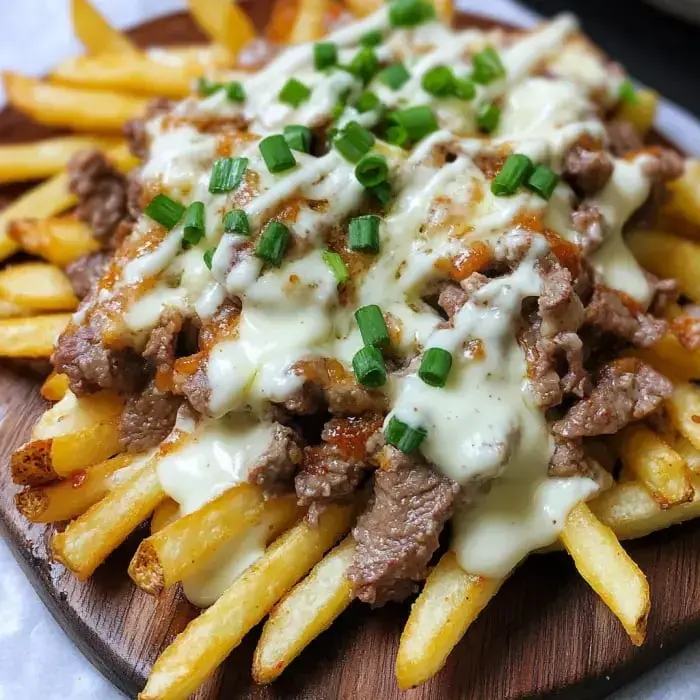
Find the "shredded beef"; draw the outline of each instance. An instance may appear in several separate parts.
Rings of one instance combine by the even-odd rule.
[[[391,600],[402,600],[417,589],[417,583],[426,577],[428,564],[439,543],[438,539],[445,522],[451,517],[459,487],[453,481],[436,473],[430,466],[416,458],[410,458],[389,445],[383,449],[382,469],[375,472],[373,497],[365,512],[361,515],[353,531],[357,546],[353,561],[347,575],[352,585],[354,594],[363,601],[376,605],[381,605]]]
[[[278,424],[274,425],[272,442],[270,446],[250,471],[248,480],[252,483],[262,486],[266,492],[274,493],[287,490],[291,487],[295,470],[302,459],[302,452],[299,435],[292,428]]]
[[[111,164],[99,149],[89,149],[75,154],[68,163],[69,191],[78,197],[77,213],[80,219],[88,224],[96,238],[106,243],[115,232],[120,223],[128,217],[126,189],[126,179]]]
[[[204,415],[210,415],[209,403],[211,395],[211,388],[207,374],[206,364],[204,363],[196,368],[193,372],[186,373],[176,372],[173,377],[175,392],[184,395],[197,413]]]
[[[156,98],[147,105],[146,112],[143,118],[139,118],[127,121],[123,128],[124,136],[126,137],[130,150],[134,156],[142,160],[147,158],[149,149],[148,136],[146,130],[146,122],[156,116],[167,113],[172,107],[174,103],[166,98]]]
[[[162,316],[159,324],[151,332],[143,352],[143,357],[151,361],[158,373],[171,373],[175,359],[177,340],[183,325],[183,317],[178,311],[166,309]]]
[[[635,128],[630,122],[622,120],[614,120],[606,123],[606,129],[608,137],[610,149],[615,156],[621,157],[631,152],[637,151],[643,147],[643,142]]]
[[[602,243],[605,237],[607,225],[599,209],[595,205],[584,202],[577,209],[572,212],[572,225],[579,235],[577,241],[584,253],[590,253],[596,250]]]
[[[438,299],[438,304],[445,312],[449,318],[452,318],[464,305],[475,292],[489,282],[489,278],[478,272],[473,272],[459,284],[455,282],[446,282],[441,288]]]
[[[65,267],[65,272],[68,277],[76,295],[81,300],[88,296],[102,276],[110,260],[111,254],[105,251],[99,251],[82,256]]]
[[[565,158],[563,176],[578,194],[587,196],[595,194],[606,185],[613,172],[613,161],[605,151],[599,150],[590,150],[578,145],[569,150]]]
[[[667,329],[667,323],[663,320],[630,307],[618,292],[598,284],[594,290],[593,296],[585,311],[585,317],[586,323],[595,327],[600,330],[614,335],[639,347],[650,347],[663,337]]]
[[[538,302],[538,309],[541,322],[540,333],[547,337],[553,336],[562,331],[576,331],[582,323],[584,315],[583,305],[574,290],[572,276],[569,270],[560,264],[551,256],[546,256],[538,262],[538,270],[542,278],[542,287]]]
[[[670,381],[650,367],[636,358],[622,358],[608,363],[601,368],[596,384],[590,396],[573,405],[562,419],[553,424],[553,433],[568,439],[616,433],[631,422],[643,418],[659,408],[663,400],[671,394],[673,387]]]
[[[122,415],[120,425],[120,439],[123,447],[130,452],[142,452],[158,445],[168,436],[175,424],[177,412],[183,401],[182,398],[159,390],[152,380],[141,393],[128,396]]]

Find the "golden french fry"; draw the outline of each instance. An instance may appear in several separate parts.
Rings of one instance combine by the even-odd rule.
[[[23,318],[6,318],[0,319],[0,357],[17,358],[50,358],[56,339],[69,323],[71,314],[50,314]]]
[[[685,461],[692,473],[700,474],[700,451],[697,450],[687,438],[680,436],[676,436],[672,443],[674,448]]]
[[[57,402],[63,399],[69,389],[69,380],[66,374],[52,372],[43,383],[40,391],[42,396],[45,400]]]
[[[638,230],[630,233],[626,239],[628,245],[641,265],[654,274],[662,278],[671,277],[677,280],[681,292],[695,302],[700,302],[700,245],[690,240],[658,231],[644,231]]]
[[[670,199],[663,208],[663,212],[681,217],[697,227],[700,227],[700,159],[695,158],[685,160],[685,170],[683,176],[667,185],[671,194]],[[700,228],[691,229],[696,238],[700,236]]]
[[[151,535],[153,535],[177,520],[180,516],[180,507],[178,503],[171,498],[167,498],[158,505],[154,511],[151,519],[150,528]]]
[[[72,23],[76,34],[89,53],[93,54],[108,53],[116,53],[129,54],[138,53],[137,47],[123,34],[111,26],[88,0],[71,0],[71,13]]]
[[[248,15],[238,5],[227,0],[188,0],[187,4],[190,12],[197,23],[214,41],[224,47],[234,56],[238,55],[243,46],[256,36],[256,31]]]
[[[3,81],[9,103],[42,124],[72,128],[76,130],[119,132],[127,121],[143,114],[148,101],[146,98],[131,96],[108,90],[89,90],[50,84],[6,71],[3,75]]]
[[[700,516],[700,478],[694,474],[690,479],[695,493],[692,501],[680,504],[672,508],[662,509],[649,494],[645,486],[637,481],[629,481],[615,485],[588,503],[590,509],[600,522],[613,530],[619,539],[635,539]]]
[[[321,513],[317,527],[303,521],[283,535],[270,546],[263,555],[236,580],[213,605],[192,621],[156,661],[145,688],[139,695],[140,700],[171,700],[185,698],[199,686],[240,642],[246,633],[260,621],[283,595],[322,558],[323,554],[349,530],[354,510],[351,506],[333,506]]]
[[[632,353],[672,379],[680,381],[687,381],[693,379],[700,378],[700,351],[686,349],[674,334],[669,332],[651,348],[645,349],[635,349]]]
[[[40,219],[21,219],[10,222],[8,229],[8,234],[24,251],[42,258],[60,267],[64,267],[78,258],[95,251],[99,250],[99,244],[93,236],[88,226],[73,216],[63,216]]]
[[[670,420],[677,431],[688,440],[696,449],[700,449],[700,393],[695,386],[686,383],[676,385],[671,396],[666,402],[666,407]]]
[[[659,98],[658,93],[653,90],[644,88],[636,91],[636,101],[633,103],[627,102],[623,102],[616,114],[616,118],[626,121],[632,124],[637,132],[641,137],[645,137],[653,126]]]
[[[313,41],[318,39],[326,33],[325,24],[325,18],[328,7],[328,0],[297,0],[296,18],[287,39],[289,43],[301,43]]]
[[[5,299],[0,298],[0,319],[31,316],[32,312],[26,308]]]
[[[265,625],[256,649],[253,662],[253,677],[257,683],[269,683],[275,680],[309,643],[327,629],[351,602],[353,597],[346,573],[353,559],[356,544],[350,535],[339,545],[324,557],[305,578],[300,581],[272,611]]]
[[[383,0],[345,0],[345,4],[350,10],[354,14],[359,17],[363,17],[372,13],[379,9],[383,4]]]
[[[25,517],[34,522],[47,523],[64,521],[80,516],[91,506],[99,501],[111,490],[134,474],[139,465],[133,455],[119,455],[74,474],[69,478],[44,487],[30,488],[17,494],[15,498],[16,507]]]
[[[216,44],[208,45],[170,45],[166,47],[152,47],[146,50],[145,54],[150,60],[162,65],[173,67],[183,67],[194,71],[194,66],[199,66],[200,72],[208,69],[227,68],[235,64],[235,59],[224,47]]]
[[[89,148],[96,147],[104,150],[115,147],[121,139],[107,137],[87,136],[60,136],[30,143],[8,144],[0,146],[0,182],[12,182],[36,179],[40,179],[54,175],[62,171],[71,157],[77,152]]]
[[[31,312],[72,311],[77,308],[78,301],[68,277],[58,268],[50,264],[41,262],[29,262],[7,267],[0,271],[0,298],[26,308]]]
[[[585,503],[580,503],[570,513],[560,536],[561,542],[572,557],[579,573],[618,618],[634,644],[638,646],[644,642],[650,605],[649,587],[645,576],[621,546],[614,532],[600,521]]]
[[[74,573],[79,580],[86,580],[106,558],[113,551],[127,538],[140,523],[147,519],[158,504],[167,497],[156,474],[155,458],[152,458],[127,480],[119,485],[75,520],[63,532],[55,534],[52,541],[52,556]]]
[[[647,487],[651,496],[663,507],[669,507],[692,500],[694,494],[687,465],[684,459],[658,435],[643,424],[628,426],[618,437],[620,456],[625,468]]]
[[[490,579],[466,573],[459,565],[454,552],[448,551],[441,559],[429,576],[421,593],[412,606],[409,618],[401,636],[396,663],[396,674],[399,687],[405,690],[426,681],[442,668],[452,650],[464,635],[468,628],[498,591],[505,579]]]

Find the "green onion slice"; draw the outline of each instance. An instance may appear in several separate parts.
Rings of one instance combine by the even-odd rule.
[[[203,259],[205,264],[210,271],[212,268],[213,257],[216,251],[216,247],[212,247],[206,251],[203,255]]]
[[[243,235],[250,235],[250,230],[248,218],[245,212],[241,209],[234,209],[225,214],[222,221],[224,230],[227,233],[231,233]]]
[[[314,59],[314,65],[317,70],[323,70],[336,65],[338,58],[338,52],[337,45],[331,42],[321,42],[315,44],[313,49]]]
[[[383,205],[386,205],[389,201],[391,197],[391,185],[386,181],[368,189],[368,192],[378,201]]]
[[[332,271],[338,283],[341,284],[349,280],[350,277],[349,272],[342,258],[338,253],[328,250],[324,250],[322,254],[324,261]]]
[[[360,39],[360,44],[364,46],[373,47],[381,44],[383,40],[383,36],[381,30],[372,30],[363,35]]]
[[[416,428],[412,428],[405,423],[392,416],[384,432],[384,436],[387,443],[392,445],[406,454],[410,454],[416,452],[427,435],[427,431],[423,427]]]
[[[157,194],[144,209],[144,214],[169,230],[170,230],[179,222],[186,210],[184,206],[178,202],[163,194]]]
[[[226,86],[226,93],[227,97],[230,101],[237,102],[245,102],[245,91],[243,86],[240,82],[236,81],[230,81]]]
[[[526,182],[526,186],[541,197],[546,200],[550,199],[559,180],[558,176],[551,168],[541,165],[536,167]]]
[[[344,128],[334,139],[333,143],[335,147],[345,159],[353,163],[357,163],[364,155],[370,151],[375,142],[375,139],[372,133],[354,121],[350,121]]]
[[[197,92],[203,96],[207,97],[224,88],[224,86],[222,83],[210,80],[205,77],[200,77],[197,81]]]
[[[185,212],[183,224],[183,247],[195,246],[205,235],[204,204],[200,201],[195,201],[189,205]]]
[[[288,125],[284,127],[284,138],[291,149],[301,152],[309,153],[311,149],[312,136],[312,132],[310,128],[304,125]]]
[[[492,181],[491,186],[492,193],[497,196],[508,196],[514,194],[519,187],[528,179],[533,170],[533,164],[528,156],[521,154],[510,154],[502,168]]]
[[[386,367],[381,352],[374,347],[369,346],[365,346],[358,351],[353,357],[352,362],[354,372],[359,383],[365,386],[372,388],[380,387],[386,383]]]
[[[375,93],[366,90],[359,98],[355,105],[355,107],[359,113],[365,113],[371,111],[381,106],[381,102]]]
[[[380,244],[379,232],[380,222],[380,218],[375,215],[366,215],[351,219],[349,223],[349,240],[348,244],[351,250],[359,252],[370,253],[375,254],[379,252]]]
[[[226,157],[216,160],[213,166],[209,186],[209,192],[214,194],[221,193],[227,193],[237,188],[241,182],[248,165],[248,158],[234,158]]]
[[[485,103],[477,110],[476,121],[477,125],[480,130],[487,133],[493,132],[498,126],[500,119],[500,109],[495,103]]]
[[[389,332],[379,305],[368,305],[363,307],[358,308],[355,313],[355,318],[365,345],[381,348],[387,347],[390,342]]]
[[[454,93],[457,98],[467,101],[472,100],[476,94],[476,86],[472,80],[465,78],[455,78],[455,88]]]
[[[452,364],[452,356],[450,352],[438,347],[434,347],[426,350],[424,354],[418,371],[418,375],[423,382],[431,386],[440,388],[445,386]]]
[[[410,78],[410,74],[404,65],[405,64],[399,62],[385,68],[378,74],[378,78],[385,84],[393,90],[399,90]]]
[[[471,77],[474,82],[485,85],[505,76],[505,69],[497,52],[493,47],[487,47],[480,52],[474,55],[472,59],[473,71]]]
[[[347,66],[347,70],[361,80],[366,84],[370,82],[376,73],[379,67],[379,61],[375,53],[371,47],[366,46],[361,48],[352,60],[349,66]]]
[[[435,18],[435,10],[431,2],[424,0],[396,0],[390,4],[389,11],[389,19],[391,27],[414,27],[431,20]]]
[[[625,79],[621,84],[618,93],[619,99],[623,102],[630,105],[637,104],[639,100],[636,90],[629,79]]]
[[[388,176],[388,166],[385,158],[378,155],[366,155],[360,160],[355,169],[355,178],[366,188],[372,188],[387,180]]]
[[[422,88],[427,92],[437,97],[447,97],[456,94],[456,79],[452,70],[446,66],[435,66],[424,74],[421,81]]]
[[[411,107],[394,112],[391,119],[404,128],[410,140],[414,142],[419,140],[438,129],[437,119],[432,109],[426,105]]]
[[[303,83],[295,78],[290,78],[281,89],[279,95],[279,100],[284,103],[291,105],[293,107],[297,108],[311,96],[311,89]]]
[[[296,160],[284,136],[280,134],[274,134],[263,139],[259,144],[259,149],[269,171],[274,174],[282,172],[292,168],[296,165]]]
[[[270,222],[264,230],[258,242],[256,249],[256,255],[272,266],[279,267],[289,242],[290,237],[290,233],[286,226],[278,222]]]

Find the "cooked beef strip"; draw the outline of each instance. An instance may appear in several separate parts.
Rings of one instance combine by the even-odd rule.
[[[147,158],[149,149],[148,136],[146,130],[146,122],[156,116],[169,112],[175,103],[167,98],[155,98],[148,103],[144,117],[131,120],[126,122],[123,129],[124,136],[126,137],[129,148],[133,155],[142,160]]]
[[[123,448],[130,452],[141,452],[157,446],[168,436],[175,424],[177,412],[183,402],[183,398],[167,392],[160,391],[156,385],[156,380],[152,380],[143,391],[128,397],[120,420],[120,440]]]
[[[552,429],[555,434],[569,439],[606,434],[614,434],[631,422],[643,418],[659,408],[663,400],[671,394],[673,387],[671,382],[652,368],[636,358],[622,358],[608,363],[601,368],[594,388],[590,396],[576,403],[570,408],[562,419],[554,423]]]
[[[70,281],[76,296],[81,300],[88,296],[104,273],[111,257],[110,253],[106,251],[97,251],[80,257],[68,265],[64,270]]]
[[[541,321],[540,331],[543,336],[550,337],[564,331],[577,331],[584,318],[583,304],[574,290],[571,272],[565,267],[558,263],[554,257],[550,255],[541,259],[538,263],[538,271],[542,279],[542,287],[538,302],[538,310]]]
[[[172,309],[166,309],[162,315],[159,324],[151,331],[142,355],[154,364],[156,372],[169,374],[172,370],[176,354],[178,336],[183,326],[183,318],[181,313]]]
[[[631,152],[641,149],[644,145],[642,140],[635,128],[630,122],[623,120],[613,120],[605,124],[608,137],[610,149],[615,156],[621,157]]]
[[[441,286],[438,298],[438,304],[445,312],[450,319],[458,312],[475,292],[489,282],[489,278],[478,272],[473,272],[465,279],[461,283],[453,282],[446,282]]]
[[[455,482],[436,473],[429,465],[418,458],[406,455],[390,446],[385,446],[380,454],[381,469],[375,472],[373,497],[365,512],[361,515],[352,533],[358,545],[348,575],[355,595],[365,602],[379,606],[391,600],[401,601],[417,589],[417,583],[426,577],[428,564],[439,543],[438,539],[445,522],[451,517],[459,488]]]
[[[603,483],[609,482],[609,475],[604,474],[601,466],[584,451],[582,439],[567,439],[554,435],[554,450],[550,460],[548,471],[549,476],[562,478],[576,476],[584,476]]]
[[[580,236],[577,237],[577,242],[584,253],[589,254],[599,248],[605,238],[607,225],[600,211],[595,205],[585,202],[583,202],[577,209],[572,212],[572,223],[574,228]]]
[[[266,492],[275,493],[288,490],[292,487],[294,473],[302,458],[301,438],[292,428],[276,423],[273,429],[273,436],[271,445],[252,468],[249,473],[248,480],[252,483],[262,486]]]
[[[684,160],[678,153],[670,149],[662,148],[655,148],[653,153],[654,158],[642,166],[643,171],[651,180],[650,192],[646,202],[634,213],[629,222],[628,226],[651,227],[657,222],[659,210],[668,199],[669,195],[667,183],[681,176],[684,169]]]
[[[652,300],[649,306],[649,311],[653,316],[660,317],[665,316],[670,306],[676,303],[680,295],[678,284],[675,279],[661,279],[650,273],[644,270],[645,277],[653,289],[653,293]]]
[[[209,383],[207,372],[206,360],[190,372],[185,373],[176,371],[173,378],[175,392],[184,396],[189,402],[196,412],[202,415],[210,415],[209,403],[211,395],[211,387]]]
[[[77,153],[72,157],[67,166],[69,178],[69,190],[78,197],[77,212],[80,219],[88,224],[96,238],[106,244],[121,222],[129,217],[127,206],[126,178],[114,168],[99,149],[88,149]]]
[[[690,304],[682,307],[683,313],[673,319],[670,324],[671,331],[675,334],[681,344],[686,348],[690,350],[695,350],[700,349],[700,306]]]
[[[576,145],[565,155],[563,176],[578,194],[586,196],[594,195],[606,185],[613,172],[613,162],[609,155],[603,150],[590,150],[580,145]]]

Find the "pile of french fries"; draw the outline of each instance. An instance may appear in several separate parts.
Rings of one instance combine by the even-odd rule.
[[[141,696],[142,700],[168,700],[187,697],[213,672],[253,627],[267,617],[253,662],[253,675],[259,683],[271,683],[352,602],[346,574],[356,545],[349,533],[356,511],[352,505],[329,507],[312,528],[291,496],[266,501],[260,488],[246,484],[231,489],[197,511],[180,517],[178,506],[165,495],[157,476],[157,461],[186,445],[191,436],[175,432],[156,452],[134,456],[119,453],[119,420],[124,400],[109,391],[78,399],[69,391],[66,376],[53,374],[43,383],[42,396],[55,403],[33,429],[31,440],[15,451],[11,463],[12,479],[25,488],[15,496],[18,510],[37,523],[69,522],[52,540],[53,556],[84,580],[146,519],[151,518],[151,535],[141,542],[128,570],[135,584],[157,596],[204,568],[220,549],[253,526],[266,528],[268,549],[215,603],[194,620],[160,656]],[[193,18],[212,39],[212,44],[142,51],[106,22],[86,0],[72,0],[73,22],[87,54],[60,63],[44,81],[8,73],[3,77],[9,103],[42,124],[64,127],[79,133],[34,143],[0,146],[0,183],[43,179],[0,213],[0,260],[7,261],[0,273],[0,358],[49,358],[56,338],[79,304],[62,269],[76,258],[99,249],[91,231],[70,212],[76,200],[67,190],[66,162],[85,147],[99,146],[124,173],[136,165],[119,135],[124,122],[141,115],[149,96],[185,97],[197,78],[235,67],[235,56],[256,33],[244,10],[227,0],[189,0]],[[646,579],[618,541],[633,538],[700,516],[700,392],[690,380],[700,379],[700,351],[689,349],[671,332],[656,347],[636,353],[675,380],[675,389],[659,421],[635,424],[607,442],[623,462],[618,483],[591,502],[574,508],[559,539],[583,577],[620,620],[635,645],[643,642],[651,603]],[[432,571],[413,606],[401,638],[396,666],[399,687],[409,688],[429,679],[442,668],[449,654],[504,582],[466,573],[448,551]],[[641,263],[656,275],[677,278],[684,296],[700,304],[700,161],[690,160],[684,176],[672,185],[672,195],[655,230],[632,232],[628,242]],[[323,35],[337,4],[319,0],[277,1],[272,20],[290,43],[315,40]],[[642,90],[636,104],[623,106],[624,115],[643,134],[653,125],[656,94]],[[347,9],[359,16],[373,11],[381,0],[346,0]],[[13,263],[11,256],[21,251],[35,257],[34,261]],[[436,3],[444,17],[451,18],[452,2]]]

